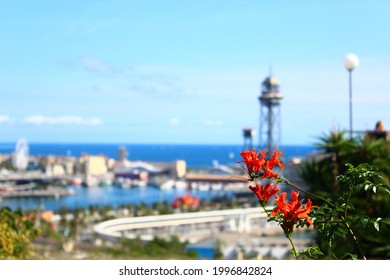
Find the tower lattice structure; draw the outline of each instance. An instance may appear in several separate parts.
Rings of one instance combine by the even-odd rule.
[[[253,147],[253,138],[254,130],[251,128],[243,128],[243,136],[244,140],[243,149],[246,150],[251,150]]]
[[[279,146],[281,142],[281,101],[283,97],[280,92],[280,87],[279,80],[273,76],[269,76],[262,82],[261,87],[261,93],[259,97],[260,105],[260,118],[259,141],[259,148],[263,149],[272,154],[273,150]]]

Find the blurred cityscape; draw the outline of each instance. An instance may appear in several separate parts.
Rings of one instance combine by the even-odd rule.
[[[45,259],[62,258],[68,259],[115,258],[101,248],[118,247],[123,243],[123,239],[150,242],[156,237],[168,240],[173,236],[178,237],[178,241],[187,244],[183,252],[197,252],[194,256],[211,259],[216,258],[218,249],[219,258],[227,259],[248,258],[263,258],[278,259],[289,258],[289,248],[278,225],[266,222],[267,219],[249,190],[242,169],[239,165],[223,165],[214,163],[211,167],[188,168],[184,159],[171,162],[128,161],[126,148],[119,145],[117,158],[110,158],[106,156],[84,154],[79,157],[42,155],[36,156],[28,155],[29,148],[26,139],[20,139],[16,144],[14,153],[0,155],[0,205],[7,206],[18,200],[22,208],[33,200],[37,202],[36,207],[27,210],[34,218],[36,223],[45,227],[44,232],[34,240],[34,244]],[[48,210],[42,201],[51,200],[59,204],[62,198],[77,196],[83,191],[100,190],[120,194],[137,196],[149,189],[154,189],[159,197],[166,192],[168,199],[161,199],[153,203],[144,203],[141,198],[135,203],[116,205],[105,202],[102,196],[100,204],[86,207],[59,207],[55,210]],[[312,233],[303,231],[302,236],[298,235],[297,247],[301,248],[312,242]],[[296,166],[297,158],[286,164],[292,167]]]
[[[227,259],[291,259],[289,243],[278,223],[267,221],[267,216],[259,206],[255,195],[249,190],[244,168],[239,164],[220,164],[216,158],[211,166],[188,167],[185,159],[155,161],[129,160],[126,146],[117,146],[117,157],[110,157],[102,153],[95,155],[84,153],[79,156],[63,155],[31,155],[27,140],[22,138],[17,141],[13,153],[0,154],[0,206],[23,210],[40,230],[40,234],[32,240],[35,253],[31,258],[56,259],[174,258]],[[274,77],[267,77],[263,82],[259,99],[261,107],[260,126],[261,145],[270,151],[280,146],[280,111],[282,96],[279,90],[279,81]],[[302,152],[299,157],[290,157],[284,160],[285,169],[277,172],[299,185],[303,182],[299,172],[302,161],[317,159],[324,156],[320,154],[307,154]],[[315,242],[315,229],[301,228],[294,235],[294,241],[297,251],[306,248]],[[382,123],[378,122],[375,129],[363,132],[353,131],[354,135],[364,133],[366,138],[388,140],[389,136]],[[241,150],[253,148],[254,129],[246,127],[241,130],[244,141]],[[197,158],[210,152],[218,146],[209,146]],[[66,197],[75,197],[72,203],[65,204]],[[172,247],[181,248],[172,255]],[[97,204],[90,203],[94,195]],[[236,155],[230,152],[229,156],[232,160]]]
[[[27,2],[16,5],[8,1],[1,1],[0,102],[0,237],[3,230],[13,243],[8,248],[11,258],[46,259],[291,259],[291,247],[279,224],[270,221],[249,187],[248,177],[240,161],[240,151],[260,148],[271,155],[276,148],[283,148],[281,159],[285,168],[276,171],[305,190],[314,185],[330,197],[339,186],[336,178],[344,173],[346,164],[376,163],[387,180],[390,155],[389,148],[390,133],[379,120],[389,121],[388,75],[389,43],[386,26],[390,26],[387,3],[373,4],[368,1],[347,1],[335,4],[279,3],[259,1],[176,1],[148,3],[143,1],[86,1],[70,4],[66,0],[41,6]],[[318,236],[312,227],[302,227],[294,231],[294,243],[298,251],[314,244]],[[386,217],[387,197],[368,209],[379,217]],[[31,239],[31,255],[23,254],[24,245]],[[341,66],[340,52],[351,51],[360,54],[347,53]],[[290,189],[279,183],[280,190],[290,193]],[[320,134],[332,126],[330,136]],[[129,153],[130,143],[140,143]],[[320,144],[312,144],[318,135]],[[67,147],[70,142],[78,152]],[[0,258],[5,254],[0,245]],[[59,151],[62,144],[68,151]],[[302,175],[306,162],[306,176]]]

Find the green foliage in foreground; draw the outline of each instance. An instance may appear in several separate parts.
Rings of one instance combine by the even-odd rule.
[[[316,210],[318,228],[317,247],[311,251],[302,253],[312,257],[335,259],[361,258],[363,254],[368,259],[390,259],[390,189],[387,185],[390,181],[390,144],[383,140],[357,139],[346,139],[345,133],[333,132],[322,137],[317,145],[323,151],[318,158],[303,165],[302,172],[302,177],[311,188],[311,192],[326,199],[331,202],[333,206],[323,205]],[[314,199],[314,205],[322,205],[321,201]],[[356,242],[351,237],[351,230],[356,238]],[[356,244],[361,245],[358,249]]]
[[[32,254],[31,244],[30,240],[36,236],[37,236],[38,232],[34,225],[33,221],[23,215],[22,211],[13,211],[8,207],[0,209],[0,259],[26,259]]]
[[[139,239],[132,240],[124,239],[119,247],[110,247],[104,249],[104,253],[111,255],[117,258],[142,259],[198,259],[198,254],[193,251],[186,251],[187,242],[181,242],[177,236],[172,236],[169,240],[157,237],[154,237],[153,240],[146,242]]]

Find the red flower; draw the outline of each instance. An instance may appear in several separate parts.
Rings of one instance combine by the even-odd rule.
[[[268,162],[268,167],[271,169],[273,169],[274,166],[277,165],[282,169],[284,169],[284,167],[280,161],[279,157],[283,155],[283,153],[278,151],[278,149],[275,149],[274,152],[273,156],[271,158]]]
[[[267,178],[271,178],[271,177],[275,179],[276,179],[278,175],[276,175],[278,174],[271,169],[274,167],[271,167],[270,162],[271,161],[267,161],[265,165],[264,171],[262,177],[262,179]]]
[[[255,173],[259,173],[264,167],[266,161],[265,160],[265,156],[266,152],[260,151],[256,154],[255,149],[250,150],[252,151],[245,151],[241,153],[240,154],[243,159],[241,162],[244,162],[247,168],[248,173],[250,174]],[[261,153],[261,158],[259,158],[259,157]]]
[[[310,212],[311,208],[313,208],[311,200],[309,198],[307,203],[304,208],[298,200],[299,193],[292,190],[292,197],[289,203],[286,203],[285,200],[287,193],[283,192],[280,196],[275,199],[277,206],[271,213],[270,216],[275,216],[281,212],[283,215],[283,219],[281,223],[281,227],[282,227],[286,235],[293,232],[293,228],[296,223],[299,219],[304,219],[309,226],[312,222],[308,215]]]
[[[265,205],[272,196],[276,194],[279,190],[279,188],[273,183],[269,183],[264,187],[259,184],[256,184],[256,186],[249,186],[249,187],[256,195],[260,203],[260,204]]]
[[[246,169],[250,178],[250,180],[254,181],[260,177],[263,179],[268,178],[272,178],[277,179],[277,173],[273,171],[274,166],[277,165],[282,169],[285,169],[281,162],[279,158],[282,154],[276,148],[272,157],[268,160],[265,159],[266,152],[263,151],[255,152],[255,148],[250,151],[244,151],[240,154],[243,159],[241,162],[244,162],[246,166]]]

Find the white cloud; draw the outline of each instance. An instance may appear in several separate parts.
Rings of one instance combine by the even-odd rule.
[[[99,118],[94,117],[96,118],[92,118],[88,120],[87,120],[86,124],[91,125],[102,125],[103,123],[103,121]]]
[[[172,118],[170,121],[170,125],[173,126],[179,125],[180,124],[180,120],[176,118]]]
[[[10,116],[6,115],[0,115],[0,123],[11,123],[13,120]]]
[[[109,87],[119,89],[127,93],[137,93],[148,96],[166,98],[175,98],[183,96],[191,96],[194,92],[194,87],[190,85],[187,81],[182,80],[181,69],[172,69],[169,67],[137,66],[131,61],[124,61],[120,64],[116,64],[99,57],[89,56],[85,56],[72,59],[64,59],[57,61],[61,66],[70,71],[85,71],[94,74],[111,78],[99,82],[99,88]],[[96,90],[96,84],[87,86]],[[114,91],[110,90],[110,95],[116,95]]]
[[[79,116],[63,116],[55,117],[39,115],[31,115],[33,116],[29,116],[23,120],[23,123],[27,124],[38,125],[47,125],[45,124],[52,125],[90,125],[94,126],[103,124],[102,120],[98,118],[85,119]]]
[[[111,65],[100,59],[89,57],[85,57],[87,58],[83,58],[81,61],[82,66],[89,71],[94,72],[101,74],[107,74],[112,72],[113,70],[111,66]]]

